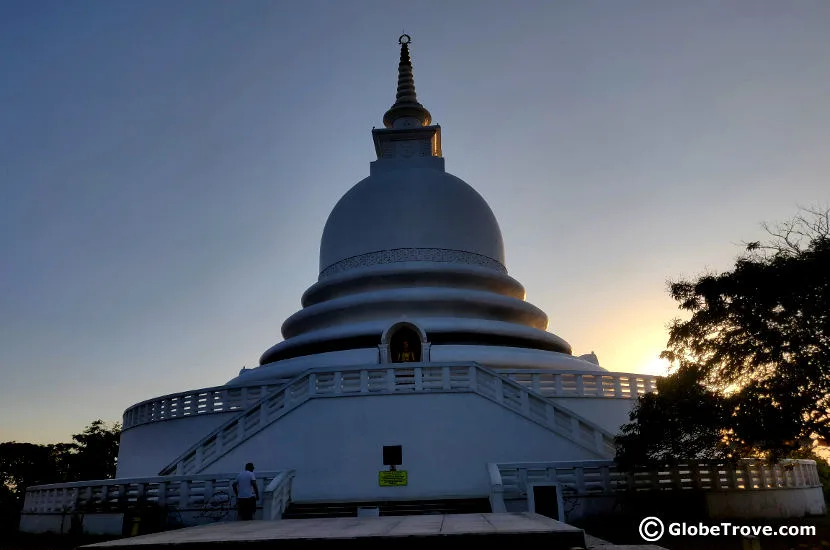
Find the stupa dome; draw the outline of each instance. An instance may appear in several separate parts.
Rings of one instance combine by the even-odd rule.
[[[462,180],[441,170],[427,167],[413,169],[411,165],[401,165],[401,169],[378,171],[357,184],[341,198],[329,216],[322,236],[320,252],[320,275],[337,264],[350,259],[355,268],[388,262],[424,259],[451,261],[455,258],[462,263],[475,264],[504,270],[504,246],[498,222],[485,200],[469,185]]]

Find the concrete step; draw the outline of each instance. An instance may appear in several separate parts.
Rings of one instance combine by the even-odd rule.
[[[425,515],[487,513],[491,511],[488,498],[477,498],[475,499],[456,499],[401,501],[337,502],[292,502],[284,514],[283,519],[323,518],[328,517],[357,517],[359,508],[378,508],[380,516]]]

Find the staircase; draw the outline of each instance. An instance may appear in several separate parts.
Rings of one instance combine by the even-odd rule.
[[[283,519],[298,519],[344,517],[357,517],[359,508],[378,508],[380,516],[430,515],[484,513],[491,513],[489,498],[466,498],[460,499],[402,501],[381,501],[338,503],[328,502],[306,503],[291,503],[283,515]]]
[[[408,395],[428,393],[474,393],[509,409],[589,451],[601,460],[614,455],[614,436],[599,426],[583,418],[566,407],[547,398],[536,391],[476,363],[426,364],[422,366],[404,365],[317,369],[306,371],[281,388],[269,394],[210,433],[161,470],[158,475],[190,475],[199,473],[248,439],[311,399],[369,395]]]

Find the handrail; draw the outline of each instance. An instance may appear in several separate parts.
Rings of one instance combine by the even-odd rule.
[[[121,508],[146,502],[153,503],[163,506],[171,504],[182,510],[209,505],[215,496],[222,495],[226,502],[230,500],[231,486],[237,476],[236,472],[183,476],[162,476],[83,481],[27,487],[23,510],[24,513],[65,513],[80,509],[90,505]],[[271,485],[274,478],[282,476],[287,472],[271,472],[265,471],[256,473],[258,485],[267,487]],[[283,497],[290,501],[290,483]]]
[[[262,396],[283,386],[286,381],[279,381],[268,384],[252,384],[244,386],[219,386],[186,391],[161,396],[136,403],[125,410],[122,420],[122,429],[126,430],[139,425],[188,416],[236,411],[241,410],[260,400]]]
[[[314,369],[306,371],[282,388],[270,394],[212,431],[161,470],[159,475],[196,473],[200,471],[264,428],[312,398],[376,395],[438,393],[475,393],[501,405],[568,439],[599,457],[613,456],[614,450],[614,439],[612,434],[563,406],[548,399],[526,387],[476,363],[454,363],[441,365],[418,363],[366,367],[342,367],[330,370]]]
[[[489,463],[487,466],[491,489],[489,497],[492,513],[503,513],[507,511],[504,499],[504,489],[500,471],[497,464],[493,463]]]
[[[761,490],[822,487],[815,461],[807,459],[785,460],[772,465],[758,459],[742,459],[735,462],[715,461],[687,461],[674,465],[650,469],[646,468],[630,471],[619,470],[613,461],[580,461],[509,463],[488,464],[488,469],[496,468],[499,473],[497,480],[503,495],[514,498],[526,496],[529,484],[538,481],[559,483],[564,491],[574,496],[608,494],[630,491],[683,490],[712,490],[716,491]],[[491,488],[496,488],[496,478],[491,472]]]
[[[656,380],[660,377],[653,375],[599,371],[559,370],[529,368],[525,369],[493,369],[498,373],[526,386],[546,397],[566,398],[571,397],[593,397],[635,399],[640,395],[656,391]],[[281,380],[270,384],[252,384],[245,386],[216,386],[163,395],[134,404],[124,411],[122,425],[124,430],[143,424],[194,415],[238,411],[258,402],[264,392],[269,392],[281,387],[291,380]],[[335,372],[342,367],[316,367],[315,372]],[[239,398],[232,395],[237,392],[241,393]]]
[[[295,470],[289,470],[281,473],[272,480],[267,486],[264,491],[264,500],[263,519],[272,520],[277,520],[281,519],[291,500],[291,492],[293,479],[295,476]]]
[[[546,397],[564,398],[577,397],[589,397],[635,399],[644,394],[656,392],[656,382],[661,377],[653,375],[600,371],[534,369],[513,369],[494,369],[499,373],[527,386]]]

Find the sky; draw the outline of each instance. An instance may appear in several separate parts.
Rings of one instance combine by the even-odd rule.
[[[279,340],[282,321],[300,308],[300,296],[318,277],[319,242],[328,213],[348,188],[367,176],[374,153],[370,130],[394,101],[399,34],[409,33],[418,97],[441,127],[446,170],[468,182],[487,200],[501,225],[509,273],[526,287],[527,300],[550,315],[549,330],[569,341],[576,355],[594,351],[607,371],[663,374],[666,368],[656,357],[665,348],[668,322],[681,314],[667,292],[667,281],[730,269],[744,242],[763,238],[762,222],[783,222],[803,207],[830,204],[830,71],[830,1],[707,0],[429,1],[213,1],[0,0],[0,283],[0,441],[63,442],[97,418],[115,422],[131,404],[160,395],[224,384]]]

